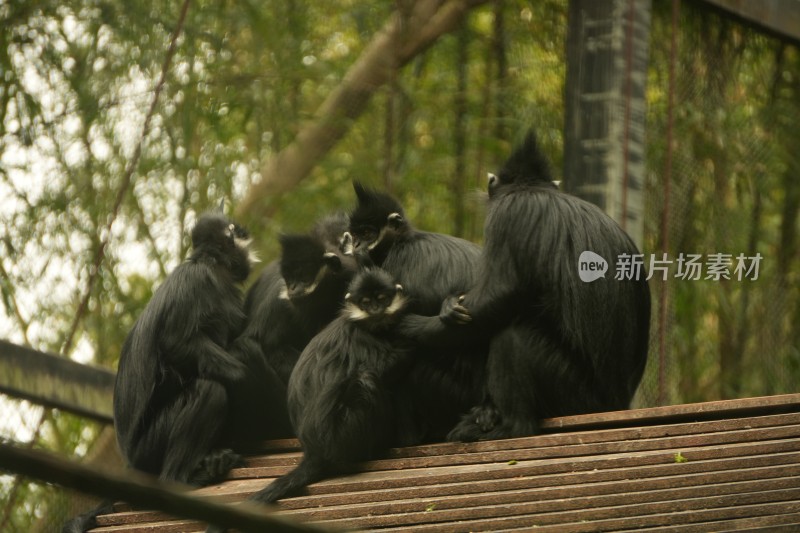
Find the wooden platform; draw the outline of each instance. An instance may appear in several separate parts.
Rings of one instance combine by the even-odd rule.
[[[307,496],[283,500],[280,505],[283,515],[340,529],[383,529],[403,531],[477,531],[524,530],[572,532],[644,530],[649,531],[714,531],[747,530],[800,531],[800,394],[635,410],[546,420],[544,434],[527,438],[466,444],[441,444],[392,450],[388,458],[365,463],[362,472],[313,484]],[[270,442],[267,453],[253,457],[225,483],[196,491],[230,502],[239,501],[297,463],[300,455],[295,441]],[[132,511],[120,503],[117,513],[101,517],[98,532],[201,532],[205,526],[199,522],[176,520],[155,511]]]

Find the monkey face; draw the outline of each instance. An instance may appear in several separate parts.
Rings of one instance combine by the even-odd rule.
[[[358,322],[369,328],[391,323],[395,314],[404,309],[407,303],[402,286],[393,282],[391,277],[385,271],[375,268],[368,268],[357,275],[351,284],[349,292],[345,296],[344,315],[351,321]]]
[[[214,258],[218,263],[226,266],[236,281],[243,281],[249,274],[251,262],[258,261],[257,257],[248,250],[251,239],[249,233],[245,228],[217,213],[207,213],[200,217],[192,231],[193,255],[198,256],[206,255]]]
[[[326,251],[323,245],[313,237],[308,235],[281,235],[280,240],[283,251],[280,264],[281,274],[286,285],[281,294],[281,298],[291,300],[309,296],[314,293],[327,277],[340,272],[342,268],[341,260],[337,254]]]
[[[366,188],[358,182],[354,182],[354,187],[357,196],[358,204],[350,216],[350,232],[352,236],[355,251],[372,252],[373,257],[381,251],[387,250],[400,237],[409,229],[399,202],[387,194]]]

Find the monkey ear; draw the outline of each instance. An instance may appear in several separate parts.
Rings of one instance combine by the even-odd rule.
[[[399,293],[403,293],[404,291],[404,290],[401,284],[397,284],[396,283],[395,288],[398,294]]]
[[[341,271],[342,266],[340,258],[334,253],[330,252],[326,252],[323,256],[323,261],[329,268],[335,272]]]
[[[399,213],[395,212],[388,215],[387,220],[388,223],[392,228],[396,229],[403,225],[404,221],[403,216]]]
[[[349,292],[345,294],[344,299],[346,301],[350,301],[351,299],[351,292],[350,294]]]
[[[344,255],[349,256],[354,256],[354,240],[352,234],[349,232],[345,232],[342,236],[340,240],[340,250]]]

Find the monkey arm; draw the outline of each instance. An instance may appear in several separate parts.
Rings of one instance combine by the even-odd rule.
[[[160,349],[162,360],[162,364],[175,370],[181,375],[191,376],[196,375],[213,379],[224,382],[234,382],[246,377],[246,368],[243,362],[226,350],[220,343],[220,339],[227,337],[224,333],[191,327],[199,321],[188,319],[182,328],[171,328],[163,332],[160,343]]]
[[[241,361],[229,353],[210,338],[202,334],[198,334],[187,342],[185,349],[187,354],[193,354],[197,359],[197,371],[200,376],[213,378],[226,383],[233,383],[245,379],[247,372],[246,365]]]
[[[411,314],[405,315],[396,328],[399,334],[427,346],[442,347],[473,344],[474,342],[484,340],[503,327],[512,319],[516,312],[515,307],[514,287],[517,279],[514,271],[498,272],[503,267],[507,267],[508,263],[502,263],[492,260],[487,260],[485,255],[476,283],[465,295],[454,295],[444,299],[438,316],[426,316]]]

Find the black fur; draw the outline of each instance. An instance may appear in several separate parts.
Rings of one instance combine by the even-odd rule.
[[[189,259],[174,270],[157,290],[127,337],[121,353],[114,394],[115,427],[121,451],[130,465],[139,470],[157,475],[162,479],[203,485],[219,481],[242,458],[231,450],[222,447],[230,410],[229,390],[248,376],[249,362],[239,360],[228,353],[227,347],[243,326],[244,315],[239,284],[244,281],[250,270],[248,251],[240,241],[248,238],[246,231],[219,214],[207,214],[201,216],[192,232],[193,251]]]
[[[291,418],[305,454],[298,467],[251,496],[250,500],[267,503],[298,493],[309,484],[332,474],[351,470],[356,463],[376,457],[395,440],[394,412],[396,399],[393,392],[400,377],[404,374],[409,352],[391,333],[392,326],[404,311],[405,301],[402,290],[384,270],[369,268],[356,275],[349,288],[346,304],[340,315],[314,338],[304,350],[292,374],[289,385],[289,405]],[[207,531],[220,531],[213,526]]]
[[[98,526],[97,517],[103,514],[108,514],[114,511],[114,500],[108,500],[101,503],[95,508],[71,519],[65,523],[62,527],[61,533],[83,533]]]
[[[247,321],[245,329],[232,348],[234,352],[261,354],[282,380],[284,397],[290,375],[300,354],[311,339],[326,325],[333,320],[341,308],[347,287],[355,271],[354,258],[344,256],[339,249],[339,241],[349,225],[346,214],[337,214],[321,219],[308,235],[281,235],[282,255],[281,260],[268,264],[248,292],[245,302]]]
[[[649,333],[650,295],[646,280],[614,280],[618,255],[639,253],[635,245],[619,226],[596,206],[555,189],[547,165],[531,133],[523,144],[514,152],[497,176],[490,176],[488,213],[485,226],[485,240],[480,273],[462,301],[451,298],[444,303],[440,322],[427,320],[430,330],[404,325],[405,332],[417,338],[436,339],[436,330],[455,342],[471,335],[492,337],[487,368],[487,387],[485,401],[471,411],[448,437],[452,440],[470,440],[515,437],[536,433],[541,418],[628,408],[643,373],[647,357]],[[609,265],[605,277],[589,283],[579,279],[578,260],[582,251],[592,251],[606,259]],[[456,325],[470,320],[469,326]]]
[[[437,315],[444,299],[449,295],[465,291],[475,283],[481,250],[479,246],[464,240],[447,235],[416,230],[409,223],[399,202],[388,194],[369,189],[357,182],[354,186],[358,202],[350,217],[350,232],[353,236],[355,249],[360,253],[367,253],[374,263],[389,272],[404,288],[411,300],[410,311],[422,315]],[[463,412],[480,399],[487,345],[479,341],[468,345],[423,350],[415,360],[406,383],[399,394],[404,395],[409,411],[401,416],[408,419],[402,424],[407,430],[397,445],[409,445],[442,440],[457,422]]]

